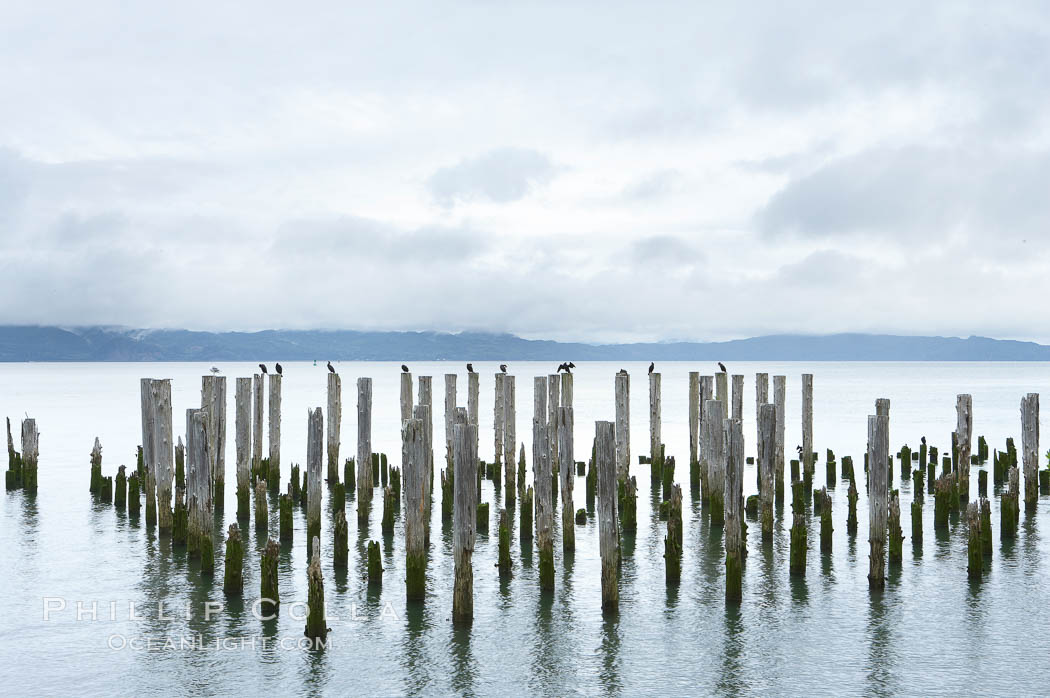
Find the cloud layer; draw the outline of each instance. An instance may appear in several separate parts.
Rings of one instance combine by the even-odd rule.
[[[0,187],[0,323],[110,324],[217,329],[321,327],[506,331],[565,340],[716,339],[771,332],[874,331],[998,336],[1050,341],[1050,330],[1033,323],[1032,300],[1050,295],[1047,222],[1050,218],[1050,10],[1041,3],[880,3],[701,8],[689,3],[494,6],[418,3],[357,7],[322,1],[305,10],[264,3],[247,15],[193,2],[170,7],[66,3],[0,8]]]

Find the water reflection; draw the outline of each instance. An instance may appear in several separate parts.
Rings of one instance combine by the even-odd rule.
[[[727,604],[724,613],[724,636],[722,662],[720,666],[717,687],[720,693],[727,695],[737,695],[742,691],[746,691],[743,667],[741,660],[745,645],[742,615],[738,604]]]
[[[450,635],[449,647],[452,660],[452,668],[451,681],[453,690],[459,695],[473,695],[477,676],[477,663],[471,648],[471,626],[453,625]]]
[[[621,662],[619,654],[620,646],[620,631],[619,624],[620,620],[618,615],[605,615],[602,624],[601,641],[599,647],[600,666],[599,671],[599,681],[601,686],[608,695],[619,695],[623,687],[620,675],[621,667]]]
[[[879,695],[892,693],[891,681],[893,676],[891,624],[888,618],[885,593],[881,590],[872,590],[869,594],[867,634],[868,632],[869,650],[865,675],[870,693]]]
[[[433,624],[429,609],[421,602],[407,602],[405,613],[405,634],[402,643],[402,650],[399,655],[404,672],[405,694],[423,694],[433,681],[431,671],[437,668],[428,653],[427,636]]]

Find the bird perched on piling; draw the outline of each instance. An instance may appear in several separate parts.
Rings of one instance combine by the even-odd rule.
[[[568,364],[567,363],[563,363],[558,366],[558,367],[556,372],[559,373],[564,370],[567,373],[571,373],[571,371]]]
[[[260,363],[259,366],[261,370],[262,374],[267,374],[267,369],[265,365],[266,364]]]
[[[331,373],[335,374],[336,372],[330,361],[327,362],[327,367],[330,373]]]
[[[506,373],[507,371],[507,365],[505,364],[500,364],[499,368],[502,373]]]
[[[575,368],[576,366],[573,362],[569,361],[567,365],[569,369]]]
[[[472,363],[467,363],[466,366],[468,373],[474,373],[474,369],[473,368]]]
[[[621,368],[617,373],[617,375],[628,375],[628,372],[624,369]]]
[[[213,374],[217,374],[221,372],[219,368],[218,368],[214,366],[210,368],[210,372]]]
[[[275,363],[275,367],[277,374],[282,375],[283,375],[283,371],[281,366],[280,363]]]
[[[921,443],[922,445],[926,445],[926,438],[927,437],[923,436],[921,438]]]
[[[803,451],[803,449],[801,445],[797,445],[796,449],[799,455],[800,460],[801,460]]]
[[[401,367],[403,373],[407,373],[409,372],[409,368],[404,364],[402,364]]]
[[[651,374],[654,372],[655,368],[655,362],[651,362],[649,367],[648,369],[648,373]]]
[[[727,371],[726,367],[725,366],[722,362],[718,362],[718,365],[722,373],[726,373]]]

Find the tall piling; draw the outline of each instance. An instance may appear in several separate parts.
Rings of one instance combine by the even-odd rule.
[[[869,415],[868,422],[869,498],[869,587],[873,589],[883,589],[885,580],[885,559],[888,507],[888,485],[889,419],[888,414]]]
[[[158,528],[161,533],[170,533],[172,528],[172,486],[174,475],[174,464],[171,385],[170,379],[151,380],[151,397],[155,431],[153,441],[155,469],[155,483],[157,494]]]
[[[505,474],[505,498],[509,507],[513,505],[517,489],[515,472],[516,462],[516,402],[515,377],[511,375],[505,375],[503,381],[503,416],[503,463]]]
[[[698,371],[691,371],[688,375],[688,418],[690,486],[699,486],[699,459],[698,455],[700,412],[699,396],[700,392],[700,376]]]
[[[201,408],[205,410],[207,415],[206,430],[210,475],[214,510],[223,511],[225,460],[226,416],[226,377],[215,375],[202,376],[202,395]]]
[[[414,405],[413,398],[413,375],[409,372],[402,372],[400,375],[400,407],[401,423],[413,417],[413,409]]]
[[[405,458],[403,465],[403,487],[405,502],[406,593],[406,600],[411,601],[422,601],[425,597],[425,568],[426,562],[424,540],[424,482],[426,478],[426,460],[424,448],[424,419],[414,418],[403,422],[402,427]],[[424,413],[425,409],[415,408]]]
[[[142,462],[144,472],[139,474],[145,476],[146,514],[146,525],[155,525],[157,520],[156,501],[156,483],[153,453],[153,442],[155,438],[155,404],[152,398],[152,379],[144,378],[140,380],[142,448]],[[23,448],[23,462],[25,457]]]
[[[271,490],[279,491],[280,485],[281,460],[280,456],[281,440],[281,386],[282,376],[278,374],[269,374],[269,412],[268,416],[269,436],[269,469],[266,475],[268,486]]]
[[[454,417],[457,404],[457,374],[445,374],[444,378],[445,382],[444,405],[445,440],[446,450],[445,459],[447,467],[452,471]]]
[[[263,457],[263,430],[265,387],[262,374],[253,374],[252,381],[253,386],[252,431],[251,471],[253,480],[260,476],[265,479],[266,473],[260,473]]]
[[[732,419],[736,419],[742,422],[743,414],[743,402],[744,380],[744,375],[735,373],[732,377]]]
[[[743,431],[740,419],[726,420],[724,428],[726,460],[725,495],[726,597],[726,603],[739,603],[742,599],[742,582],[743,560],[742,521],[744,449]],[[738,382],[734,375],[734,386]]]
[[[773,537],[774,480],[777,410],[774,404],[765,403],[760,405],[758,413],[758,468],[761,485],[760,490],[760,514],[762,538],[763,542],[771,542]]]
[[[679,584],[681,577],[681,568],[683,537],[682,506],[682,491],[680,485],[676,484],[672,488],[668,502],[667,532],[664,541],[665,581],[670,585]]]
[[[625,371],[616,373],[615,380],[615,458],[616,478],[625,482],[629,475],[630,463],[630,375]]]
[[[662,452],[661,448],[662,440],[661,407],[661,376],[660,372],[649,373],[650,435],[650,461],[654,478],[659,478],[662,473]]]
[[[250,516],[251,482],[250,478],[251,468],[251,402],[252,378],[244,377],[238,377],[235,384],[235,440],[236,474],[237,516],[238,520],[247,520]]]
[[[341,399],[341,378],[339,374],[329,372],[327,379],[327,412],[328,416],[327,431],[327,480],[330,487],[340,482],[339,465],[339,456],[341,441],[341,422],[342,418]]]
[[[729,379],[728,374],[724,371],[715,374],[715,398],[723,403],[722,420],[730,414],[729,389]]]
[[[370,466],[372,449],[371,439],[372,381],[371,377],[359,377],[357,381],[358,394],[357,407],[357,483],[358,517],[359,527],[363,525],[367,526],[370,505],[373,492],[373,474]]]
[[[470,371],[467,376],[468,380],[467,409],[468,417],[468,423],[479,426],[479,419],[480,375],[476,372]],[[477,460],[479,449],[476,445],[475,451]],[[480,435],[480,430],[478,429],[476,434]]]
[[[432,376],[419,376],[417,380],[418,390],[418,405],[413,408],[413,417],[423,419],[423,445],[426,461],[425,465],[428,523],[430,508],[429,498],[434,478],[433,420],[434,416],[432,384]],[[421,406],[427,408],[417,412],[417,408]]]
[[[1025,482],[1024,500],[1026,507],[1034,507],[1038,499],[1039,419],[1039,393],[1029,393],[1022,400],[1021,404],[1022,438],[1022,458]]]
[[[562,463],[559,473],[561,489],[563,551],[570,552],[575,550],[575,539],[573,491],[575,475],[573,434],[574,423],[573,406],[559,407],[558,424],[558,438],[559,446],[558,450]]]
[[[186,413],[187,461],[188,554],[192,557],[200,556],[202,574],[210,574],[214,568],[214,549],[212,537],[212,523],[213,515],[211,503],[210,478],[210,464],[207,452],[208,447],[206,432],[207,415],[204,409],[188,409]]]
[[[307,490],[308,494],[307,517],[307,536],[308,546],[307,557],[312,558],[318,551],[310,548],[320,537],[321,531],[322,457],[324,433],[322,407],[308,410],[307,449]]]
[[[786,376],[776,374],[773,378],[773,403],[776,409],[775,450],[774,473],[774,496],[775,502],[782,502],[784,498],[785,440]]]
[[[453,604],[453,623],[471,623],[473,616],[473,581],[472,558],[475,542],[477,523],[476,518],[478,497],[475,483],[477,463],[477,424],[469,423],[454,425],[454,436],[455,500],[453,520],[454,583]]]
[[[958,394],[957,399],[957,424],[959,463],[957,478],[957,484],[961,501],[964,505],[968,500],[969,483],[970,478],[972,427],[972,396],[968,394]],[[902,469],[906,467],[902,462]]]
[[[726,449],[724,439],[725,403],[719,400],[711,400],[706,403],[704,415],[703,430],[704,456],[707,462],[709,485],[711,520],[711,526],[720,526],[724,525],[725,505],[724,495],[726,486],[725,471]]]
[[[701,375],[699,379],[697,438],[697,475],[701,499],[706,504],[709,500],[709,489],[707,467],[704,458],[704,452],[705,446],[703,442],[704,429],[703,424],[706,418],[705,410],[707,402],[713,398],[713,375]]]
[[[535,519],[537,550],[539,557],[540,590],[554,590],[553,516],[552,484],[552,475],[548,449],[547,424],[540,419],[533,417],[533,474],[535,486]],[[537,378],[537,387],[539,380],[546,380]]]
[[[557,497],[559,465],[558,421],[560,404],[560,374],[550,374],[548,378],[548,412],[547,416],[548,456],[552,474],[552,496]]]
[[[801,461],[803,473],[808,476],[808,481],[812,481],[813,455],[813,374],[802,374],[802,443],[803,453]]]
[[[504,412],[505,374],[499,371],[494,374],[494,402],[493,415],[494,437],[494,465],[497,475],[495,484],[497,494],[499,490],[499,482],[498,477],[502,475],[502,471],[504,460]]]
[[[418,404],[413,409],[414,417],[419,423],[419,432],[410,434],[418,442],[413,445],[403,442],[403,463],[414,457],[419,458],[421,495],[423,508],[421,525],[423,546],[428,545],[430,540],[430,521],[432,509],[432,489],[433,483],[430,470],[433,466],[433,453],[431,437],[431,405],[425,404]],[[415,456],[409,448],[415,448],[420,451]],[[403,428],[403,440],[407,437]]]
[[[619,597],[618,588],[619,548],[618,537],[618,524],[616,520],[616,500],[617,494],[616,469],[616,440],[614,423],[606,421],[597,421],[596,425],[595,448],[595,456],[598,484],[598,509],[599,543],[601,562],[601,580],[602,608],[604,613],[617,613]]]

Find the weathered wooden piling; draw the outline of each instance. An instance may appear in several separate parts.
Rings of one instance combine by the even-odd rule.
[[[293,540],[294,535],[293,518],[293,488],[289,482],[288,492],[281,495],[278,501],[279,537],[282,542]],[[259,494],[264,498],[264,503],[262,509],[263,517],[267,515],[265,499],[266,493],[265,486],[259,490]]]
[[[503,461],[505,476],[505,497],[508,507],[512,507],[514,502],[517,490],[515,470],[516,462],[516,410],[515,377],[511,375],[505,375],[503,381],[503,430],[502,434],[503,442]]]
[[[339,454],[341,442],[341,422],[342,418],[341,399],[341,377],[336,373],[329,372],[327,379],[327,407],[328,413],[327,434],[327,479],[329,486],[333,486],[339,482]],[[411,379],[409,379],[409,397],[411,397]],[[402,386],[402,394],[404,391],[404,386]]]
[[[715,374],[715,398],[723,403],[723,419],[730,414],[729,381],[728,374],[724,371]]]
[[[236,474],[237,516],[238,520],[247,520],[250,516],[251,482],[251,401],[252,379],[245,377],[236,378],[235,389],[235,440]]]
[[[560,404],[560,374],[550,374],[548,378],[548,409],[547,418],[548,454],[552,475],[552,497],[557,498],[559,467],[558,421]]]
[[[406,572],[406,599],[410,601],[422,601],[425,597],[425,568],[426,564],[424,520],[425,506],[425,482],[427,474],[427,464],[424,447],[424,420],[418,417],[402,422],[402,437],[404,453],[403,471],[404,477]],[[420,414],[427,411],[420,407],[415,408]]]
[[[477,425],[469,422],[465,424],[455,424],[453,431],[455,486],[455,503],[453,517],[454,588],[453,595],[453,622],[458,623],[470,623],[473,617],[473,578],[472,559],[477,529],[476,514],[478,498],[475,484],[477,461]]]
[[[828,554],[832,552],[833,529],[832,516],[832,502],[825,485],[818,494],[820,499],[820,547],[821,553]]]
[[[346,570],[348,567],[348,546],[349,536],[347,519],[343,510],[338,510],[335,514],[333,524],[333,568],[337,570]]]
[[[155,404],[152,398],[152,379],[144,378],[140,380],[141,422],[142,441],[141,448],[142,467],[139,478],[143,478],[144,490],[146,497],[146,520],[147,526],[155,525],[157,516],[156,505],[156,484],[153,454],[153,443],[155,436]],[[25,457],[23,448],[23,462]]]
[[[981,522],[978,501],[970,502],[966,510],[967,527],[968,531],[967,540],[967,570],[969,579],[980,579],[983,572],[983,556],[981,536]]]
[[[446,465],[450,468],[452,467],[453,451],[453,440],[454,418],[457,402],[457,374],[445,374],[445,392],[444,402],[445,436],[446,454],[445,459]]]
[[[137,516],[140,511],[140,487],[139,478],[137,472],[133,472],[128,478],[128,497],[127,501],[128,515]]]
[[[900,519],[900,505],[899,490],[895,489],[890,494],[888,509],[889,547],[888,558],[889,564],[898,564],[902,562],[903,558],[903,534]]]
[[[208,449],[209,474],[212,492],[213,508],[218,511],[223,511],[224,489],[226,424],[226,377],[217,375],[202,376],[202,394],[201,407],[206,413],[206,434]],[[155,444],[155,448],[160,449],[160,444]]]
[[[357,473],[358,527],[367,526],[370,504],[373,492],[373,474],[370,466],[372,450],[371,437],[372,381],[371,377],[359,377],[357,381],[358,392],[357,409],[357,453],[356,457]]]
[[[260,584],[261,612],[265,619],[273,618],[279,605],[278,561],[280,549],[277,543],[272,539],[268,539],[261,558],[260,573]]]
[[[206,432],[207,415],[204,409],[188,409],[186,413],[187,457],[188,533],[188,552],[191,557],[197,556],[201,558],[201,574],[212,574],[214,569],[214,546],[212,537],[213,521],[210,481],[210,465],[207,453],[208,446]]]
[[[869,588],[880,589],[884,588],[886,563],[885,559],[888,509],[888,486],[889,416],[884,414],[868,416],[869,495]]]
[[[675,484],[668,500],[669,506],[666,535],[664,541],[665,581],[669,584],[679,584],[681,577],[681,567],[683,544],[682,499],[682,491],[680,486]]]
[[[429,495],[432,489],[434,478],[433,418],[434,414],[432,383],[432,376],[418,376],[417,381],[418,390],[417,397],[417,404],[413,409],[413,417],[423,419],[423,444],[426,461],[425,471],[427,479],[427,504],[428,522],[430,513]],[[417,410],[421,406],[427,408],[424,410]],[[429,541],[429,532],[427,540]]]
[[[650,462],[653,469],[654,477],[660,478],[662,466],[661,451],[662,439],[661,408],[661,374],[657,372],[649,373],[649,402],[650,408],[649,412],[650,440]]]
[[[991,510],[989,500],[985,497],[978,497],[977,502],[980,510],[981,524],[981,533],[982,551],[985,556],[991,556],[993,551],[992,543]]]
[[[535,519],[537,550],[539,558],[540,590],[554,590],[553,516],[553,505],[551,493],[552,474],[549,453],[546,448],[548,424],[535,417],[533,423],[533,475],[535,486],[535,498],[536,514]]]
[[[758,445],[758,468],[760,487],[759,495],[760,499],[760,514],[762,538],[764,542],[772,542],[773,532],[774,486],[774,476],[776,441],[776,405],[764,403],[759,406],[757,421]]]
[[[310,557],[310,561],[307,572],[308,584],[308,602],[306,623],[303,636],[316,640],[324,640],[327,636],[327,627],[325,615],[325,602],[323,576],[321,571],[319,538],[315,538],[310,541],[310,547],[313,551]]]
[[[700,373],[692,370],[688,375],[688,416],[690,485],[694,487],[699,487],[699,464],[698,447],[699,441],[700,407],[699,400],[700,388],[699,383]]]
[[[223,594],[229,597],[241,596],[243,590],[243,569],[244,547],[239,528],[235,522],[229,526],[226,544]]]
[[[501,508],[499,513],[498,530],[498,559],[497,566],[501,575],[507,574],[511,571],[512,565],[510,554],[510,534],[511,521],[509,511],[505,508]]]
[[[252,484],[254,485],[255,479],[261,477],[265,479],[266,473],[261,472],[263,457],[263,424],[264,416],[265,384],[262,374],[253,374],[252,437],[252,449],[251,462]]]
[[[368,581],[370,586],[379,585],[382,583],[382,577],[383,569],[381,559],[379,542],[374,540],[369,540],[367,547],[367,555]]]
[[[467,374],[468,381],[467,404],[468,423],[478,426],[479,422],[480,388],[480,374],[472,371]],[[480,430],[478,430],[478,435],[480,439]]]
[[[522,494],[520,507],[519,522],[519,538],[522,543],[533,540],[534,502],[534,489],[532,485],[529,485]]]
[[[808,475],[809,481],[812,481],[813,456],[813,374],[802,374],[801,380],[802,384],[802,455],[801,462],[804,480]]]
[[[701,375],[699,380],[697,439],[697,477],[700,491],[701,501],[706,505],[709,500],[709,487],[707,465],[704,458],[705,446],[703,442],[704,434],[704,422],[707,418],[705,412],[707,402],[713,398],[713,375]]]
[[[99,439],[96,435],[89,459],[90,465],[90,476],[89,491],[93,494],[98,494],[101,486],[102,472],[101,461],[102,463],[102,447]]]
[[[174,474],[171,383],[170,379],[151,380],[150,387],[154,422],[153,453],[155,473],[154,481],[157,494],[158,528],[161,533],[170,533],[172,526],[172,486]],[[211,500],[215,501],[214,493]]]
[[[958,394],[957,399],[957,428],[959,461],[957,477],[957,485],[961,501],[965,503],[968,499],[970,474],[972,427],[972,396],[968,394]]]
[[[321,529],[322,459],[324,432],[322,407],[317,407],[308,411],[307,446],[307,486],[309,499],[307,509],[307,539],[311,546],[320,539]],[[317,551],[308,547],[307,555],[310,559]]]
[[[559,472],[561,483],[562,524],[563,550],[568,552],[575,550],[575,532],[573,523],[574,507],[573,499],[574,479],[574,446],[573,437],[574,423],[573,406],[559,407],[558,425],[559,455],[562,460],[562,465]]]
[[[503,456],[504,448],[504,408],[505,374],[497,371],[494,375],[494,400],[493,415],[494,437],[494,463],[497,474],[496,492],[500,489],[498,483],[504,460]]]
[[[923,531],[922,518],[924,499],[922,482],[923,476],[923,470],[921,467],[912,473],[913,483],[912,489],[913,495],[913,501],[911,505],[911,528],[913,545],[917,545],[921,546],[923,538]]]
[[[720,526],[724,524],[726,478],[725,463],[727,450],[724,438],[725,403],[719,400],[709,400],[705,406],[703,427],[704,459],[706,460],[709,483],[711,522],[712,526]]]
[[[402,372],[400,375],[400,414],[402,423],[407,420],[412,418],[414,405],[413,398],[413,375],[409,372]]]
[[[1019,514],[1019,473],[1017,467],[1011,467],[1007,472],[1007,484],[1001,494],[1000,509],[1001,517],[1000,522],[1001,540],[1015,539]]]
[[[26,417],[21,424],[21,434],[22,484],[23,489],[29,493],[37,492],[38,484],[39,440],[39,434],[35,419]]]
[[[266,475],[268,486],[271,490],[279,491],[280,487],[281,459],[280,455],[281,443],[281,386],[282,376],[278,374],[269,374],[269,412],[268,416],[269,442],[268,471]]]
[[[805,494],[804,485],[801,480],[796,480],[791,483],[792,495],[792,506],[793,522],[790,531],[789,566],[789,574],[793,576],[805,576],[808,543],[807,538],[807,530],[805,514]]]
[[[125,473],[126,469],[125,465],[120,465],[115,480],[116,488],[114,498],[114,506],[118,509],[123,510],[126,506],[126,500],[127,478]]]
[[[112,476],[106,476],[101,478],[101,482],[99,494],[100,496],[100,501],[104,503],[111,503],[113,499],[113,480]]]
[[[625,371],[616,373],[614,386],[615,390],[615,455],[616,477],[620,480],[625,480],[629,477],[630,463],[630,375]]]
[[[1039,419],[1039,393],[1029,393],[1022,399],[1021,406],[1022,436],[1022,453],[1025,483],[1024,500],[1026,507],[1034,507],[1038,499]]]
[[[743,415],[743,402],[744,380],[744,375],[740,374],[733,374],[731,377],[732,393],[732,414],[730,418],[742,421]]]
[[[601,561],[602,612],[611,613],[618,612],[619,593],[618,588],[619,548],[616,514],[617,483],[616,474],[616,436],[614,423],[606,421],[597,421],[595,439],[595,462],[598,484],[598,505],[599,545]]]
[[[260,479],[256,481],[255,498],[255,526],[257,532],[265,532],[268,527],[268,510],[266,480]]]
[[[743,550],[742,531],[743,519],[742,504],[744,456],[743,430],[741,420],[736,418],[724,422],[724,431],[726,458],[725,488],[724,492],[725,506],[726,589],[726,603],[739,603],[742,599]],[[737,381],[734,375],[734,386]]]
[[[776,408],[776,414],[774,486],[774,502],[782,502],[784,498],[785,442],[785,432],[786,424],[785,419],[786,397],[786,376],[776,374],[773,378],[773,403]]]

